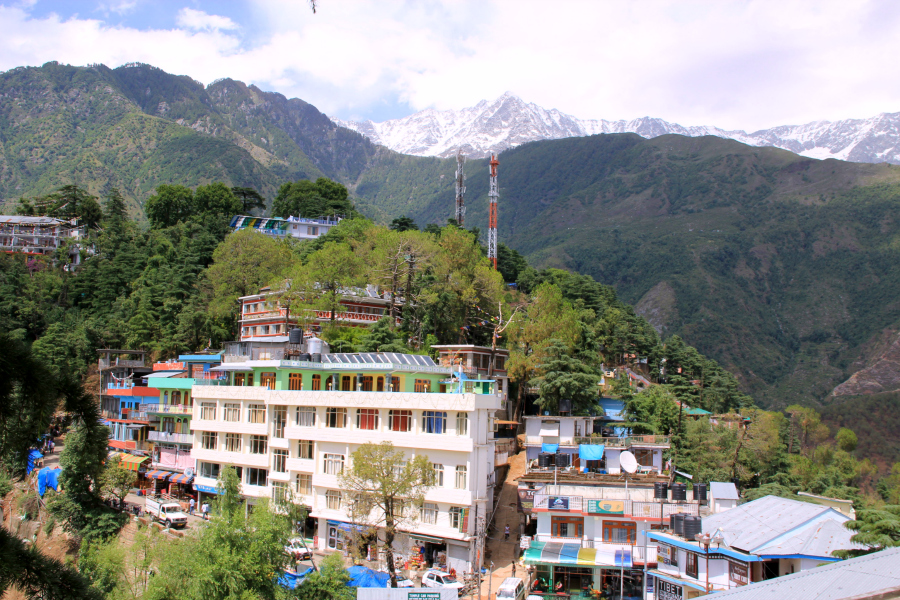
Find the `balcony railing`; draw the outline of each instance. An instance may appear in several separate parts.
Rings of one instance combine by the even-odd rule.
[[[591,437],[575,437],[573,442],[577,445],[601,444],[612,447],[626,447],[634,445],[669,445],[670,441],[669,436],[657,435],[646,435],[644,436],[612,437],[589,436]]]
[[[199,378],[195,378],[193,385],[196,386],[225,386],[229,385],[227,379],[219,379]]]
[[[670,515],[681,513],[699,516],[699,504],[687,502],[679,503],[671,502],[633,501],[629,499],[610,499],[612,502],[623,502],[623,515],[636,517],[656,519],[668,519]],[[541,509],[557,511],[566,511],[589,512],[592,501],[601,501],[606,499],[600,498],[587,498],[579,496],[571,496],[536,493],[534,497],[534,509]]]
[[[150,431],[148,437],[150,441],[165,443],[170,443],[193,444],[193,435],[184,433],[172,433],[160,431]]]
[[[140,404],[140,410],[147,413],[164,414],[170,414],[191,415],[193,412],[193,406],[189,405],[168,405],[151,403],[149,404]]]
[[[101,358],[99,361],[98,365],[100,369],[107,369],[113,367],[123,367],[127,368],[142,367],[144,366],[144,360],[126,360],[124,359],[108,360]]]

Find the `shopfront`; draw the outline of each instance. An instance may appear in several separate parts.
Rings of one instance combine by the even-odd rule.
[[[327,520],[326,525],[326,545],[327,549],[347,553],[351,553],[351,546],[367,536],[374,533],[374,528],[366,526],[331,520]]]
[[[543,592],[560,592],[576,596],[591,595],[594,590],[610,597],[624,592],[624,598],[641,598],[643,582],[643,571],[633,566],[631,553],[624,550],[617,550],[613,552],[602,552],[592,548],[583,548],[578,544],[565,544],[545,542],[533,542],[527,550],[523,558],[525,563],[533,568],[533,579],[538,582],[538,589]]]

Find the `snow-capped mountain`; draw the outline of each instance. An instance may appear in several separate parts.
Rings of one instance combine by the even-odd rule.
[[[480,158],[531,141],[591,135],[595,134],[632,132],[647,138],[668,134],[691,136],[713,135],[756,146],[773,146],[818,159],[833,158],[856,162],[887,162],[900,165],[900,113],[884,113],[868,119],[850,119],[834,122],[820,121],[794,126],[780,126],[751,133],[725,130],[712,126],[696,126],[686,127],[660,119],[648,117],[626,121],[582,120],[554,109],[547,110],[507,92],[495,101],[481,101],[476,106],[456,111],[425,110],[403,118],[377,123],[370,121],[358,122],[335,120],[337,124],[357,131],[376,143],[405,154],[446,157],[455,155],[458,148],[471,157]]]

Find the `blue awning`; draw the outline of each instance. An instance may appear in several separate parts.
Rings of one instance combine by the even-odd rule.
[[[601,460],[603,456],[605,445],[598,445],[584,444],[579,446],[579,457],[583,460]]]
[[[559,444],[542,443],[542,453],[551,453],[556,454],[559,448]]]
[[[197,491],[210,494],[220,494],[215,486],[201,485],[194,483],[193,487]]]

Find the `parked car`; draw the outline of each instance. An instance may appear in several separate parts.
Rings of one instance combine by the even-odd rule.
[[[435,570],[429,570],[422,576],[422,587],[441,588],[450,588],[461,589],[465,586],[453,576],[446,572]]]
[[[495,596],[497,600],[522,600],[526,595],[526,591],[524,582],[521,578],[509,577],[502,582],[497,591]]]
[[[285,551],[296,561],[304,560],[308,560],[312,558],[312,553],[309,551],[300,538],[293,538],[289,540],[288,544],[284,546]]]
[[[147,497],[144,509],[154,519],[164,524],[166,528],[176,528],[180,529],[186,527],[188,522],[188,518],[186,514],[182,512],[181,507],[177,502],[166,501],[158,497]]]
[[[397,586],[399,588],[411,588],[415,587],[414,582],[404,576],[398,571],[396,572]]]

